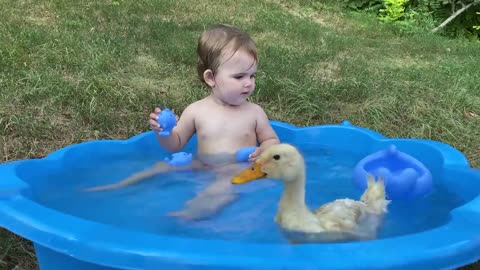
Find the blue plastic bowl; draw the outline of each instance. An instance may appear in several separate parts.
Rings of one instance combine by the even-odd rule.
[[[451,210],[447,221],[431,229],[399,236],[369,241],[322,244],[291,245],[283,243],[262,243],[193,238],[142,232],[80,218],[48,207],[32,199],[31,191],[42,187],[43,182],[27,181],[21,177],[26,174],[54,173],[64,167],[97,154],[108,153],[113,156],[117,153],[133,149],[149,152],[161,151],[152,132],[143,133],[128,140],[93,141],[70,146],[59,150],[40,160],[23,160],[6,163],[0,166],[0,226],[34,242],[41,270],[59,270],[165,269],[445,269],[454,268],[477,261],[480,257],[480,172],[471,168],[465,157],[458,150],[437,141],[406,139],[389,139],[373,131],[348,124],[316,126],[301,128],[278,122],[271,122],[282,141],[298,145],[321,144],[334,149],[349,151],[360,156],[383,149],[393,143],[402,151],[411,155],[427,166],[433,175],[434,185],[446,187],[449,191],[462,199],[463,204]],[[28,167],[37,166],[39,172],[24,172],[26,162],[32,163]],[[195,138],[188,145],[193,148],[196,143]]]

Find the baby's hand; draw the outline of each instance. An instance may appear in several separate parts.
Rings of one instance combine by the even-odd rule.
[[[162,110],[159,108],[155,108],[154,112],[149,115],[149,123],[150,127],[153,131],[158,132],[163,131],[162,127],[159,125],[158,120],[158,116],[161,112]],[[176,116],[177,123],[179,119],[178,115],[174,115]],[[175,111],[173,110],[172,110],[173,112]]]
[[[158,132],[162,131],[162,129],[158,123],[157,120],[158,120],[158,116],[161,112],[161,109],[159,108],[155,108],[154,112],[149,115],[149,123],[150,127],[153,131]]]
[[[254,162],[261,153],[262,152],[260,148],[261,147],[256,147],[254,152],[249,155],[249,160],[247,161],[251,162]]]

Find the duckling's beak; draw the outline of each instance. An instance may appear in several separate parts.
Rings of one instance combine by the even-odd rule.
[[[261,163],[257,161],[257,162],[253,163],[252,167],[246,169],[233,177],[231,181],[232,184],[243,184],[266,176],[266,174],[261,171]]]

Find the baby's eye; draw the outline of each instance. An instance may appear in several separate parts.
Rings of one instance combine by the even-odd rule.
[[[239,80],[244,76],[238,75],[234,76],[235,79]]]
[[[249,77],[253,78],[256,78],[256,74],[253,74]]]

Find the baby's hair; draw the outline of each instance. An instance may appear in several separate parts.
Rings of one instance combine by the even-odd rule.
[[[201,81],[205,83],[203,75],[206,69],[211,69],[214,75],[221,64],[221,57],[226,53],[231,53],[232,57],[237,50],[243,50],[252,56],[257,63],[257,53],[256,44],[249,35],[238,28],[234,26],[223,24],[217,24],[202,33],[198,41],[197,52],[198,56],[197,69],[198,75]]]

